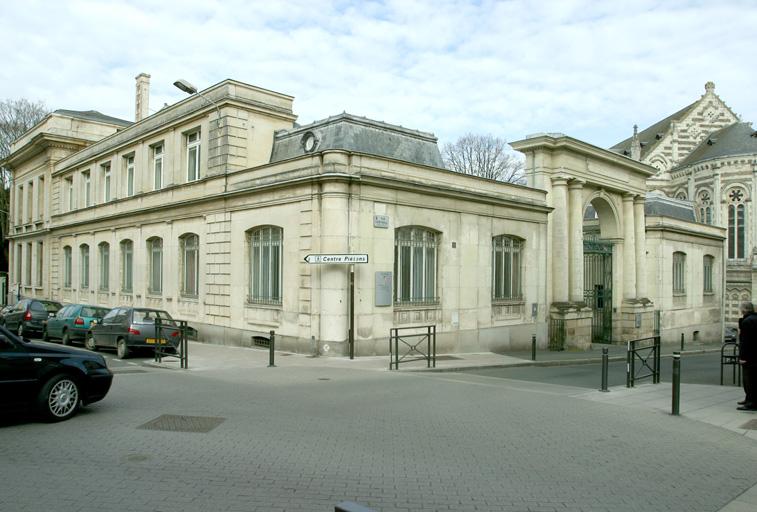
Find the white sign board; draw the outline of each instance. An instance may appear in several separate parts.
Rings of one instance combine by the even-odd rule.
[[[309,264],[357,264],[368,263],[368,254],[309,254],[303,259]]]

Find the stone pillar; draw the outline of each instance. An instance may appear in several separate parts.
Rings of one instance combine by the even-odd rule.
[[[642,196],[637,196],[634,201],[635,247],[636,263],[636,298],[647,298],[646,265],[646,248],[645,225],[645,212],[644,208],[645,198]]]
[[[552,254],[553,302],[566,303],[569,299],[569,272],[568,267],[569,253],[567,193],[567,177],[554,177],[552,180],[553,202],[554,211],[551,213],[553,229]]]
[[[624,240],[623,253],[623,300],[636,299],[636,260],[635,237],[634,208],[634,194],[625,194],[623,197],[623,236]]]
[[[570,249],[569,260],[569,297],[571,302],[584,302],[583,289],[584,285],[583,264],[583,200],[582,191],[584,182],[580,180],[571,180],[569,187],[569,213],[568,217],[569,223],[569,245]]]

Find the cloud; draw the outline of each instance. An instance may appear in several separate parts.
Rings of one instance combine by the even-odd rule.
[[[32,2],[0,6],[0,27],[6,39],[5,65],[0,71],[0,98],[43,99],[51,108],[94,109],[131,120],[134,114],[134,76],[143,71],[151,74],[151,105],[154,110],[184,98],[171,84],[180,76],[203,88],[229,77],[296,96],[295,109],[303,123],[345,111],[436,133],[445,142],[468,132],[488,132],[513,140],[534,132],[561,131],[604,147],[627,137],[634,123],[644,127],[698,99],[707,80],[716,81],[717,91],[744,120],[757,120],[757,108],[750,90],[757,76],[753,58],[757,9],[751,1],[697,2],[640,0],[635,2],[551,1],[405,1],[365,2],[186,0],[180,3],[143,1],[102,2],[79,0],[68,2]]]

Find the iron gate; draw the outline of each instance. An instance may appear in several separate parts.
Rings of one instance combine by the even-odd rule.
[[[600,241],[584,241],[584,301],[593,311],[591,339],[592,343],[611,343],[612,339],[612,243]]]

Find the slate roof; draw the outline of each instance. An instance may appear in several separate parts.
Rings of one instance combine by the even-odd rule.
[[[432,134],[344,113],[319,121],[291,129],[276,132],[270,162],[273,163],[305,155],[304,139],[307,134],[313,132],[317,141],[313,153],[328,150],[343,150],[388,158],[442,169],[444,165],[437,144],[437,138]]]
[[[654,124],[638,133],[639,140],[641,144],[641,159],[643,160],[648,153],[652,150],[661,139],[656,138],[658,135],[663,136],[670,128],[673,121],[678,121],[687,115],[699,102],[699,100],[694,102],[664,119]],[[621,154],[630,155],[632,138],[630,137],[610,148],[610,150]]]
[[[646,194],[645,203],[645,216],[662,216],[692,222],[696,222],[696,216],[692,202],[667,197],[653,193]]]
[[[706,138],[683,160],[676,167],[683,167],[714,158],[751,154],[757,154],[757,133],[747,121],[732,124],[712,133]]]
[[[105,123],[109,124],[113,124],[125,127],[132,125],[133,122],[121,119],[106,115],[94,110],[84,111],[79,111],[62,109],[54,110],[55,114],[72,117],[80,119]]]

